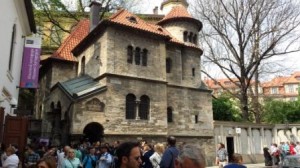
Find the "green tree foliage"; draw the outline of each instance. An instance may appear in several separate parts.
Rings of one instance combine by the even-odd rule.
[[[38,33],[43,36],[50,39],[50,46],[54,45],[57,47],[61,44],[64,39],[64,35],[71,33],[71,29],[83,18],[88,18],[89,14],[89,7],[91,0],[67,0],[69,1],[63,0],[32,0],[33,4],[35,8],[34,12],[35,16],[35,20],[38,27]],[[140,5],[140,1],[136,0],[97,0],[101,5],[102,3],[102,8],[100,12],[100,20],[104,18],[107,14],[107,13],[116,11],[117,9],[124,8],[132,11],[136,11],[136,6]],[[47,25],[46,23],[51,23],[52,26]],[[49,31],[52,33],[44,33]]]
[[[276,100],[267,100],[264,105],[264,121],[268,123],[276,124],[280,123],[282,124],[287,122],[290,123],[299,123],[300,121],[300,101],[288,101],[288,102]]]
[[[229,121],[240,121],[242,120],[241,115],[239,111],[235,105],[235,103],[231,97],[227,95],[223,95],[219,97],[212,100],[213,107],[213,118],[214,120]]]

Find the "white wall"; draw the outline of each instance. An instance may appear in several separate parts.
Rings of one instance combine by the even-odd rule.
[[[14,98],[17,102],[19,89],[16,87],[19,86],[22,59],[23,51],[24,40],[23,36],[31,34],[24,2],[23,0],[1,0],[0,11],[1,11],[0,18],[1,27],[0,36],[0,97],[0,106],[5,108],[5,113],[10,113],[11,110],[10,105],[10,101]],[[14,23],[16,26],[16,30],[13,55],[11,72],[8,71],[10,54],[11,42],[12,32]]]

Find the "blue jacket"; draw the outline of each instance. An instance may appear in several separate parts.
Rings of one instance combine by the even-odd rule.
[[[174,163],[176,158],[178,157],[179,151],[175,146],[170,146],[172,147],[167,148],[164,153],[162,157],[162,159],[160,163],[160,168],[174,168]]]

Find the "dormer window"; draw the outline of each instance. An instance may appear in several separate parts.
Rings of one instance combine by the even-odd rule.
[[[131,17],[126,17],[126,18],[129,22],[137,24],[137,19],[133,16],[129,16]]]

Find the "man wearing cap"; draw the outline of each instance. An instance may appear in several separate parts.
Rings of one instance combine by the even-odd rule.
[[[109,150],[107,146],[104,143],[102,146],[101,144],[100,150],[101,154],[99,160],[99,164],[98,168],[108,168],[111,166],[113,159],[112,161],[112,156],[113,155],[109,154],[108,150]]]

